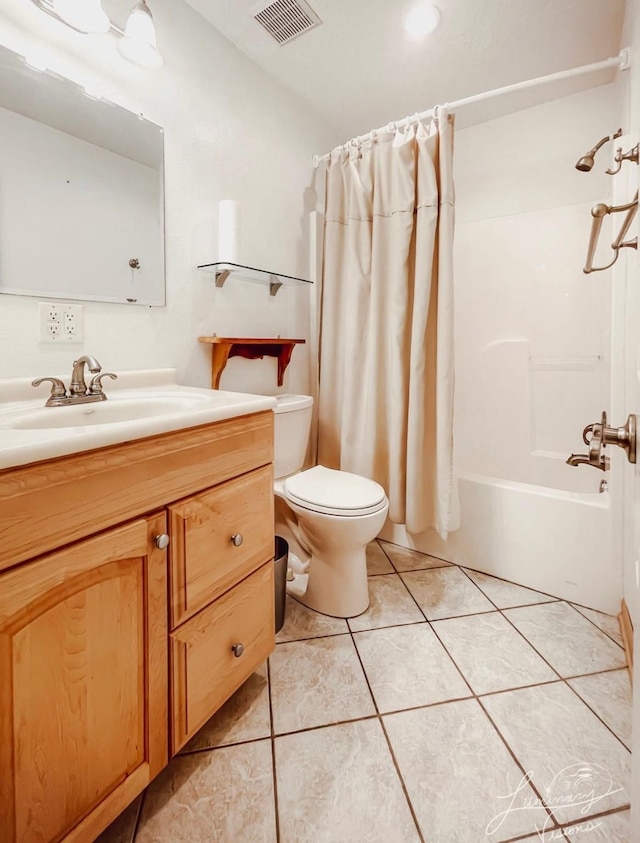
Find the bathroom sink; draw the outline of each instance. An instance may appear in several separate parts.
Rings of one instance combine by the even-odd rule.
[[[143,397],[116,397],[100,402],[63,407],[47,407],[33,410],[6,421],[2,426],[7,429],[22,430],[47,430],[102,425],[134,421],[184,412],[193,409],[201,408],[212,402],[209,396],[166,396],[150,395]]]
[[[44,407],[49,392],[44,384],[36,398],[31,379],[0,380],[0,469],[63,456],[254,413],[272,410],[276,405],[274,397],[185,386],[176,383],[176,370],[159,369],[119,372],[117,381],[108,387],[107,400],[61,407]]]

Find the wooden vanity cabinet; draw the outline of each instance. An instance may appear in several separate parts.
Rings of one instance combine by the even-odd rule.
[[[0,839],[6,843],[91,843],[151,781],[174,754],[274,649],[272,448],[273,420],[271,411],[0,472]],[[7,541],[14,540],[14,555],[7,551]],[[169,534],[169,547],[156,538]]]
[[[166,553],[156,548],[152,537],[166,532],[165,513],[134,521],[30,562],[0,575],[0,825],[3,840],[30,843],[90,840],[142,790],[167,762],[166,724],[167,714],[167,676]]]

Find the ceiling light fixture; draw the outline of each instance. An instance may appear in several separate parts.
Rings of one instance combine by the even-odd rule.
[[[133,8],[128,19],[123,37],[118,43],[118,48],[121,54],[132,63],[144,68],[157,68],[162,66],[163,62],[162,56],[157,49],[156,34],[152,16],[145,0],[139,0]]]
[[[441,14],[438,7],[430,3],[420,3],[412,8],[404,15],[403,22],[405,30],[408,36],[415,40],[421,39],[432,33],[439,26],[441,19]]]
[[[118,45],[120,54],[129,61],[142,68],[160,68],[164,62],[157,48],[156,32],[151,12],[145,0],[138,0],[132,8],[124,31],[112,23],[102,8],[102,0],[31,0],[39,9],[82,34],[97,34],[112,33],[119,37]]]

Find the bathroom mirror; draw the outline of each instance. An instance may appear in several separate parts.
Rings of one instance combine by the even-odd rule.
[[[13,52],[0,47],[0,293],[160,306],[165,304],[164,258],[163,129],[116,105],[91,96],[79,86],[52,73],[38,71]]]

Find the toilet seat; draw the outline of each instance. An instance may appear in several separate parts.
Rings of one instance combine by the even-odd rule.
[[[284,495],[287,500],[294,504],[318,513],[346,517],[355,517],[377,513],[388,504],[384,489],[376,482],[364,477],[347,472],[330,469],[324,466],[319,465],[286,479],[284,483]]]

